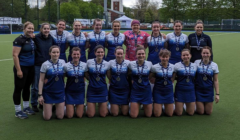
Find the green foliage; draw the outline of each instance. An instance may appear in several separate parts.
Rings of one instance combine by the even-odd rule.
[[[82,18],[80,12],[80,7],[77,7],[79,6],[72,4],[74,3],[62,3],[61,6],[60,10],[61,16],[61,18],[65,19],[66,21],[72,23],[74,20],[74,18]]]

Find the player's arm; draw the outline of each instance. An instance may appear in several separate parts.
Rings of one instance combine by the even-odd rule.
[[[216,93],[215,98],[215,102],[218,103],[219,101],[219,95],[216,94],[219,94],[219,88],[218,75],[219,74],[215,73],[213,78],[215,91]]]
[[[86,49],[90,48],[89,47],[89,41],[86,41],[85,48]]]
[[[86,79],[89,80],[89,73],[88,72],[84,72],[86,73],[84,74]]]
[[[168,44],[167,40],[164,44],[164,48],[167,49],[168,49]]]
[[[111,74],[111,70],[108,70],[107,72],[107,76],[109,80],[110,81],[112,77]]]
[[[191,50],[189,43],[186,43],[185,46],[185,48]]]
[[[151,72],[150,71],[149,80],[153,78],[155,78],[155,73]]]
[[[173,72],[172,79],[171,78],[172,82],[173,84],[176,77],[176,72]]]
[[[42,91],[43,87],[45,80],[44,82],[45,77],[45,73],[42,73],[41,71],[40,76],[39,82],[39,86],[38,89],[39,87],[38,97],[39,95],[38,100],[39,104],[43,105],[44,100],[42,95]]]
[[[12,54],[15,68],[16,68],[17,72],[17,76],[20,78],[24,77],[23,76],[23,74],[20,67],[19,58],[18,56],[21,50],[21,47],[19,47],[13,46]]]

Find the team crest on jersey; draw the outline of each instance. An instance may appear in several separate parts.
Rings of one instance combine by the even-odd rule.
[[[122,67],[127,67],[127,65],[128,64],[124,63],[123,62]]]
[[[172,69],[173,68],[169,67],[168,71],[172,71]]]
[[[201,39],[199,40],[204,42],[204,38],[199,38]]]

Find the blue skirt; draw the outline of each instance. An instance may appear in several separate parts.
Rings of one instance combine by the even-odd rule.
[[[176,86],[174,97],[176,102],[180,102],[187,103],[194,102],[196,101],[195,92],[195,91],[194,87],[191,87],[187,89],[183,89],[180,87]]]
[[[88,85],[87,94],[87,102],[94,103],[103,103],[108,101],[108,93],[107,86],[104,86],[100,88],[96,88],[89,86]]]
[[[213,87],[211,87],[206,89],[200,88],[196,88],[195,93],[196,91],[196,101],[201,102],[213,102],[214,100],[214,91]]]
[[[109,100],[110,104],[124,105],[128,105],[129,103],[129,93],[130,93],[128,89],[128,91],[124,90],[125,91],[118,90],[118,91],[113,89],[113,87],[112,89],[110,85],[109,94]]]
[[[77,93],[69,93],[65,92],[67,93],[64,95],[66,95],[66,99],[65,103],[68,104],[74,105],[73,104],[79,105],[84,104],[85,94],[85,92]]]
[[[64,102],[65,100],[65,92],[57,93],[52,93],[44,92],[44,90],[42,94],[43,94],[44,103],[49,104],[54,104],[55,102],[55,104]]]
[[[133,102],[142,104],[146,105],[148,104],[152,104],[152,97],[151,88],[149,84],[148,86],[147,86],[144,88],[138,89],[134,89],[134,87],[132,87],[131,92],[130,98],[130,102]]]
[[[173,88],[168,88],[160,87],[162,88],[158,87],[160,88],[154,88],[153,91],[153,99],[154,103],[163,104],[170,104],[174,103],[174,99]]]

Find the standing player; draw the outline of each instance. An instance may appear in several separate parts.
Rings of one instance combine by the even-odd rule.
[[[187,35],[186,35],[182,33],[181,32],[183,25],[182,21],[178,20],[174,21],[174,32],[172,33],[167,34],[167,39],[166,39],[168,43],[169,44],[165,47],[171,52],[171,57],[169,61],[170,63],[175,64],[181,61],[181,53],[184,48],[189,48],[188,42],[188,38]]]
[[[81,56],[80,61],[85,62],[86,62],[86,59],[85,50],[88,46],[88,41],[87,43],[85,35],[81,32],[82,26],[80,21],[74,21],[73,24],[73,31],[71,35],[70,32],[68,36],[67,37],[67,46],[70,46],[68,60],[69,62],[72,61],[71,51],[73,47],[79,47],[81,50]]]
[[[85,73],[86,76],[85,76],[89,81],[89,83],[87,91],[87,113],[88,117],[94,117],[96,108],[96,103],[98,103],[99,107],[99,112],[101,117],[105,117],[108,113],[107,106],[108,97],[108,93],[106,81],[106,74],[110,67],[108,62],[104,60],[103,61],[104,53],[104,47],[100,45],[97,45],[94,50],[96,57],[96,58],[87,60],[87,64],[88,72]]]
[[[137,117],[139,113],[139,108],[140,104],[144,104],[143,105],[144,112],[147,117],[151,117],[152,113],[152,94],[150,85],[149,81],[149,77],[151,66],[152,68],[152,63],[148,61],[145,61],[145,50],[143,47],[139,47],[136,49],[136,53],[137,61],[131,61],[129,65],[130,74],[131,74],[133,81],[130,98],[130,116],[133,118],[137,118]]]
[[[119,113],[119,106],[121,106],[121,110],[123,115],[127,115],[128,113],[129,108],[128,106],[129,102],[129,98],[130,90],[128,80],[128,68],[130,61],[128,60],[124,60],[123,55],[124,57],[124,49],[121,47],[119,46],[115,48],[115,53],[116,59],[112,60],[109,61],[110,66],[110,70],[107,71],[107,74],[108,78],[111,82],[109,90],[109,101],[111,105],[110,106],[110,111],[113,116],[117,116]]]
[[[108,50],[108,55],[107,53],[106,61],[109,61],[115,59],[115,57],[114,52],[116,47],[118,46],[122,46],[125,40],[125,35],[119,32],[121,27],[119,21],[114,21],[113,20],[112,25],[113,32],[107,35],[106,38],[106,45],[105,45]]]
[[[67,78],[66,89],[65,88],[66,102],[65,100],[66,106],[66,113],[68,118],[72,118],[74,114],[74,104],[76,108],[76,113],[77,117],[81,118],[83,116],[84,110],[85,90],[84,74],[87,70],[86,63],[79,61],[79,60],[81,56],[81,49],[78,47],[74,47],[71,49],[71,53],[72,61],[67,63],[64,67],[64,70],[66,74]]]
[[[93,23],[93,28],[95,30],[87,34],[88,38],[87,36],[89,43],[88,49],[89,47],[88,55],[88,59],[91,59],[96,58],[94,50],[95,47],[99,45],[105,46],[105,42],[106,38],[105,35],[105,31],[102,31],[102,20],[100,19],[95,19]],[[105,56],[104,57],[105,59]]]
[[[133,20],[131,24],[132,31],[128,31],[124,32],[125,37],[126,39],[124,43],[126,46],[126,50],[125,59],[128,60],[133,61],[137,60],[136,58],[135,51],[137,47],[138,43],[139,45],[143,45],[146,49],[147,45],[147,39],[150,35],[147,33],[143,31],[140,31],[140,22],[137,20]]]
[[[35,71],[34,80],[32,84],[31,93],[31,102],[33,111],[38,112],[39,112],[38,107],[37,109],[38,101],[38,89],[40,74],[40,69],[42,64],[46,61],[50,59],[49,50],[49,49],[53,44],[53,38],[50,34],[50,24],[46,23],[41,24],[40,33],[36,35],[34,39],[33,39],[36,45],[35,58],[35,65],[34,67]],[[42,108],[42,106],[39,107]]]
[[[59,46],[61,51],[60,54],[60,59],[66,60],[64,61],[67,62],[66,55],[65,50],[66,52],[66,48],[67,44],[66,46],[67,40],[66,42],[67,38],[67,37],[69,33],[68,31],[65,31],[66,26],[66,22],[63,20],[59,20],[56,25],[57,27],[57,29],[55,30],[51,30],[50,33],[51,35],[54,39],[54,45],[55,45]]]
[[[211,53],[211,48],[207,46],[206,46],[202,48],[202,54],[201,52],[202,58],[201,60],[196,60],[195,63],[197,65],[197,69],[195,87],[196,97],[197,113],[199,114],[203,114],[205,113],[209,115],[211,114],[213,109],[214,93],[214,87],[216,92],[215,99],[216,103],[220,102],[219,101],[219,92],[218,73],[219,73],[218,66],[217,64],[211,61],[211,57],[212,51]]]
[[[160,117],[162,113],[163,103],[165,108],[165,112],[168,116],[172,116],[173,115],[174,107],[173,102],[174,104],[173,88],[172,81],[171,81],[174,68],[174,65],[169,63],[169,59],[171,56],[171,52],[166,49],[160,51],[159,56],[161,62],[156,64],[153,66],[152,67],[150,77],[156,77],[155,85],[153,91],[153,100],[154,104],[153,108],[153,112],[156,117]]]
[[[198,20],[195,25],[195,33],[190,34],[188,37],[189,41],[189,45],[191,46],[191,53],[192,55],[191,62],[196,62],[194,61],[202,58],[201,53],[201,49],[205,46],[209,46],[212,50],[212,43],[211,38],[207,35],[203,33],[204,25],[202,21],[200,20]],[[211,54],[211,60],[213,60],[213,54]]]
[[[33,81],[34,74],[34,70],[35,52],[36,47],[32,38],[34,30],[34,25],[30,22],[26,22],[23,26],[23,30],[24,34],[16,38],[13,42],[13,50],[12,50],[14,65],[13,69],[14,75],[14,86],[13,99],[15,107],[15,116],[21,119],[25,119],[28,118],[27,114],[30,115],[36,114],[35,113],[29,106],[30,86]],[[21,105],[21,96],[22,94],[23,102],[23,110],[22,112]]]
[[[197,68],[196,64],[190,62],[191,57],[190,50],[186,49],[183,49],[181,53],[182,62],[179,62],[175,64],[174,69],[173,77],[172,81],[174,82],[176,76],[178,77],[177,82],[175,89],[175,96],[174,94],[175,100],[175,112],[178,116],[182,115],[184,102],[186,105],[186,111],[188,115],[193,115],[195,110],[195,88],[194,84],[195,76]]]
[[[56,106],[56,115],[58,119],[63,119],[64,115],[64,110],[65,92],[64,85],[65,87],[64,80],[64,71],[63,66],[64,68],[65,61],[61,59],[59,59],[60,52],[60,48],[58,46],[54,45],[55,46],[50,47],[49,52],[50,57],[51,55],[51,59],[43,63],[40,70],[39,90],[38,97],[39,104],[43,105],[43,118],[46,120],[50,120],[52,115],[52,107],[54,103]]]

